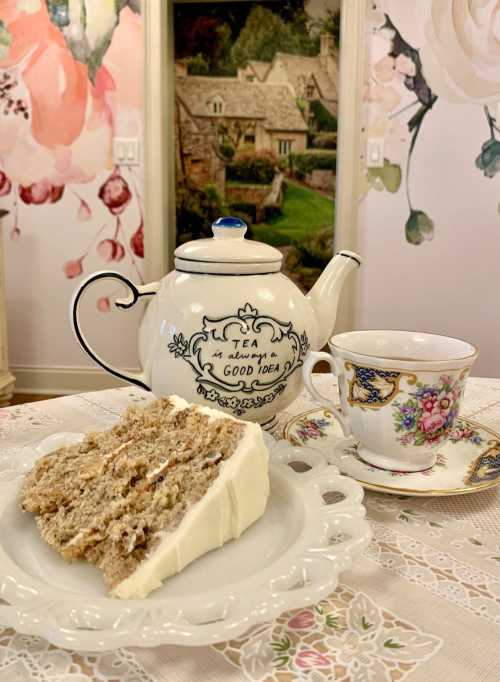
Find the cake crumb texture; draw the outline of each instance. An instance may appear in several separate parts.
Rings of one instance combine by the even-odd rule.
[[[107,586],[111,589],[134,572],[143,559],[157,546],[163,533],[175,530],[191,506],[201,499],[218,476],[221,464],[233,454],[244,432],[245,424],[230,418],[209,416],[192,405],[178,410],[170,398],[160,398],[143,408],[129,407],[120,422],[108,431],[87,434],[82,443],[61,448],[41,458],[27,476],[21,491],[22,509],[36,514],[36,522],[44,540],[68,561],[84,559],[102,570]]]

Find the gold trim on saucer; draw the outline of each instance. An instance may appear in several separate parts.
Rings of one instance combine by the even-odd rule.
[[[468,494],[489,489],[500,485],[500,475],[497,478],[477,484],[470,483],[467,487],[444,489],[419,489],[396,487],[365,481],[358,478],[352,477],[365,488],[371,491],[397,495],[398,494],[423,497],[432,496],[450,496],[462,494]],[[464,416],[458,417],[470,425],[489,433],[493,438],[487,444],[490,448],[477,457],[474,461],[470,463],[464,482],[465,484],[472,466],[476,464],[478,460],[495,447],[500,450],[500,434],[487,426]],[[295,423],[313,413],[321,412],[328,417],[333,417],[332,413],[328,410],[324,408],[316,407],[301,413],[290,419],[285,425],[283,429],[283,437],[288,440],[290,430]]]

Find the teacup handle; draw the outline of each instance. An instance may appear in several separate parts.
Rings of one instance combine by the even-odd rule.
[[[347,417],[334,405],[333,401],[321,394],[314,385],[313,380],[313,371],[316,364],[322,360],[326,361],[330,366],[333,375],[338,377],[339,373],[338,366],[335,358],[328,353],[324,352],[320,352],[310,351],[305,360],[302,371],[304,383],[307,389],[316,402],[331,411],[341,426],[344,437],[348,437],[352,435],[352,431]]]

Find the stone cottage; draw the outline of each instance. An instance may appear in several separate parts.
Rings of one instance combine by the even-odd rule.
[[[312,101],[320,101],[332,115],[337,115],[338,95],[338,61],[332,35],[324,32],[320,37],[320,52],[317,56],[311,57],[278,52],[271,62],[249,61],[246,67],[238,70],[238,79],[247,82],[260,82],[268,84],[289,84],[293,90],[295,97],[302,101],[307,121],[310,115],[309,106]]]
[[[263,83],[256,81],[244,81],[238,78],[194,76],[187,76],[182,65],[178,65],[176,83],[176,124],[178,167],[200,187],[214,181],[222,192],[224,183],[225,149],[229,146],[233,149],[273,150],[279,156],[306,149],[308,128],[291,86],[286,83]]]

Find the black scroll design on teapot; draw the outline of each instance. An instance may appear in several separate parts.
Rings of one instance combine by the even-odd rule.
[[[220,407],[231,410],[234,414],[241,415],[250,409],[260,408],[273,401],[282,394],[286,387],[286,382],[290,375],[303,365],[304,358],[310,346],[306,331],[299,335],[294,329],[291,322],[283,322],[271,316],[261,314],[250,303],[246,303],[236,314],[220,317],[204,317],[202,329],[187,339],[181,331],[173,335],[173,339],[168,345],[168,349],[174,356],[187,362],[193,369],[198,386],[197,391],[205,400],[216,403]],[[250,366],[257,370],[258,377],[242,377],[222,376],[217,372],[216,361],[204,361],[202,357],[205,344],[210,341],[228,342],[228,331],[232,326],[236,326],[243,341],[248,334],[253,334],[254,341],[267,328],[271,334],[270,345],[287,343],[289,348],[289,356],[266,381],[266,374],[261,374],[261,363],[264,353],[254,353],[252,347],[240,354],[236,349],[231,360],[238,360],[248,356]],[[234,394],[237,393],[248,394],[243,397]]]

